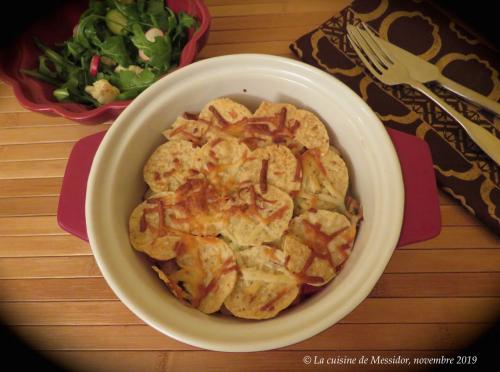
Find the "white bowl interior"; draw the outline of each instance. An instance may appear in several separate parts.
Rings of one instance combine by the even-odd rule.
[[[393,146],[383,126],[363,101],[344,85],[327,74],[305,64],[284,58],[260,55],[236,55],[214,58],[196,63],[170,74],[146,90],[120,115],[106,135],[94,160],[87,189],[86,218],[89,239],[98,264],[106,280],[121,300],[137,315],[153,327],[172,337],[195,346],[214,350],[235,351],[255,351],[282,347],[305,339],[329,327],[355,308],[368,294],[383,271],[398,240],[402,222],[403,202],[403,189],[400,168]],[[222,96],[229,96],[253,109],[263,100],[292,103],[316,113],[328,127],[332,143],[340,149],[349,166],[351,178],[351,192],[361,199],[364,217],[352,254],[340,274],[321,292],[298,306],[283,312],[276,318],[264,321],[249,321],[205,314],[185,306],[171,296],[163,284],[132,248],[128,239],[128,219],[131,212],[141,201],[146,187],[142,175],[142,169],[149,156],[164,139],[161,134],[183,111],[198,112],[209,100]]]

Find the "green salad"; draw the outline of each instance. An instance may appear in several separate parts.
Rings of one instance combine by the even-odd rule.
[[[196,19],[185,13],[174,14],[165,4],[165,0],[109,0],[99,1],[91,0],[88,8],[81,16],[73,31],[73,37],[51,49],[42,44],[38,39],[33,40],[42,52],[37,69],[22,71],[26,74],[57,86],[53,93],[57,100],[65,102],[76,102],[96,107],[117,100],[132,99],[166,73],[178,65],[181,52],[188,39],[188,28],[198,27]]]

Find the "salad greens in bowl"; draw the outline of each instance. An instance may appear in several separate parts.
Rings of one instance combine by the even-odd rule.
[[[207,39],[210,17],[206,6],[199,0],[91,0],[78,2],[69,2],[51,17],[40,21],[29,29],[11,49],[2,52],[0,64],[0,77],[13,86],[17,98],[26,108],[52,115],[59,115],[84,123],[98,123],[114,118],[141,92],[163,76],[175,69],[191,63]],[[54,22],[59,26],[55,29]]]

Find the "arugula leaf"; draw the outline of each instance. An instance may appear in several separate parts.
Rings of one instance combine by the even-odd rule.
[[[22,73],[57,86],[53,93],[57,100],[83,103],[98,107],[99,103],[85,92],[85,87],[100,79],[107,79],[121,90],[118,99],[131,99],[158,79],[178,62],[179,57],[188,37],[188,28],[197,27],[197,21],[191,16],[182,12],[177,15],[165,4],[165,0],[90,0],[88,8],[80,17],[75,36],[63,43],[56,44],[57,49],[48,48],[35,39],[35,42],[42,51],[37,69],[31,70],[22,70]],[[106,57],[123,66],[127,66],[136,63],[145,69],[139,73],[127,70],[114,73],[113,66],[102,63],[96,76],[91,76],[89,68],[91,58],[97,54]],[[124,35],[113,35],[106,23],[106,15],[112,8],[128,19]],[[155,38],[153,42],[147,40],[143,31],[155,26],[164,32],[164,36]],[[136,47],[149,57],[148,62],[138,59]]]
[[[173,51],[172,55],[172,59],[176,62],[178,62],[183,47],[186,43],[188,38],[188,29],[192,27],[198,28],[198,23],[195,18],[181,11],[178,15],[178,22],[173,32],[172,40],[174,53]]]
[[[74,39],[76,41],[82,45],[87,49],[94,50],[96,45],[100,45],[101,41],[98,36],[98,32],[97,28],[96,23],[101,20],[101,16],[93,15],[93,14],[81,20],[78,25]]]
[[[178,20],[179,25],[180,25],[185,28],[197,27],[198,23],[195,18],[188,14],[184,12],[179,12],[178,14],[179,22]]]
[[[82,13],[80,17],[80,21],[88,16],[92,14],[104,15],[106,10],[106,6],[105,2],[98,0],[90,0],[88,8]]]
[[[62,70],[66,69],[67,70],[71,70],[77,67],[73,64],[73,63],[57,52],[49,48],[42,44],[39,40],[35,38],[34,41],[35,43],[38,47],[50,61],[54,63],[54,65],[59,66]]]
[[[72,56],[76,59],[82,55],[86,50],[81,44],[76,41],[72,40],[68,40],[65,45],[70,55]]]
[[[158,14],[166,12],[165,9],[165,1],[163,0],[149,0],[147,3],[147,8],[146,12],[149,14]]]
[[[157,79],[157,75],[150,70],[145,69],[139,73],[127,70],[123,70],[114,74],[111,78],[112,84],[118,87],[120,91],[124,91],[132,89],[137,90],[142,90],[146,88],[153,83]]]
[[[146,0],[137,0],[136,5],[137,3],[137,8],[140,13],[143,13],[146,5]]]
[[[165,0],[148,0],[145,15],[149,16],[149,18],[154,25],[156,27],[160,29],[165,32],[169,31],[170,22],[169,19],[170,15],[165,8]]]
[[[43,81],[58,86],[61,82],[49,76],[47,76],[41,73],[37,70],[33,70],[21,69],[21,72],[26,75],[33,77],[41,81]]]
[[[110,58],[118,63],[123,66],[129,66],[132,62],[127,50],[123,36],[116,35],[107,38],[100,46],[100,54]]]
[[[138,21],[140,20],[140,16],[137,7],[135,3],[127,4],[121,2],[117,0],[112,0],[113,7],[117,9],[125,16],[130,20],[133,21]]]
[[[58,74],[61,70],[60,71],[60,66],[53,64],[49,66],[47,57],[43,55],[42,54],[39,58],[39,69],[38,67],[39,72],[45,75],[53,78],[57,78]],[[53,70],[56,69],[56,71]]]
[[[127,100],[135,98],[135,97],[141,93],[143,89],[130,89],[120,93],[116,98],[116,100]]]
[[[161,37],[157,37],[153,43],[147,40],[142,29],[138,24],[132,25],[133,36],[131,38],[132,43],[139,49],[143,51],[145,55],[151,59],[145,63],[147,65],[156,68],[160,73],[166,71],[170,67],[170,63],[172,51],[172,46],[170,38],[168,35]]]

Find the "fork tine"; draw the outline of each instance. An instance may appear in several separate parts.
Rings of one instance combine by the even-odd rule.
[[[391,57],[377,39],[376,35],[374,33],[371,29],[371,27],[364,22],[361,23],[361,24],[369,38],[371,47],[378,50],[377,55],[382,61],[384,63],[388,66],[394,64],[394,63]]]
[[[367,32],[357,26],[356,31],[358,38],[358,42],[362,47],[362,48],[367,55],[369,57],[373,64],[377,65],[377,67],[383,71],[392,64],[387,64],[381,57],[377,45],[375,45],[373,41],[367,33]]]
[[[375,69],[371,64],[366,58],[362,52],[356,41],[348,34],[348,38],[353,48],[365,66],[373,75],[379,78],[381,76],[381,72]]]
[[[353,40],[359,49],[364,52],[369,61],[368,65],[375,67],[381,74],[386,68],[379,61],[374,55],[375,54],[369,47],[360,34],[360,30],[356,27],[348,27],[348,36],[350,36],[351,44]],[[366,66],[366,61],[363,61],[365,64]],[[357,52],[359,56],[359,54],[361,53]]]

